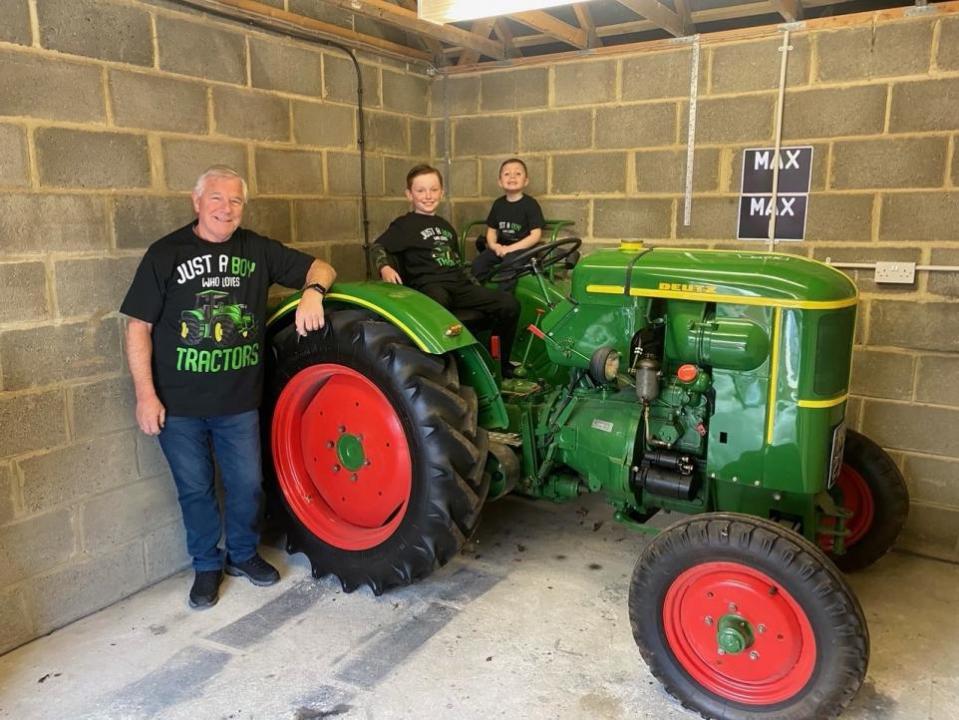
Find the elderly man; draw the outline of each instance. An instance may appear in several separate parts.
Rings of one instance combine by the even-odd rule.
[[[247,184],[237,172],[225,166],[213,166],[199,177],[192,194],[196,220],[151,244],[143,258],[120,310],[129,317],[126,336],[128,360],[136,391],[136,419],[142,432],[157,436],[176,484],[195,576],[189,595],[189,606],[202,609],[216,603],[223,572],[248,578],[255,586],[277,583],[280,574],[257,553],[262,486],[259,416],[263,380],[264,330],[268,289],[272,283],[305,289],[294,319],[299,335],[324,327],[323,298],[335,277],[335,270],[324,262],[239,226],[247,198]],[[217,547],[223,529],[214,484],[214,452],[224,485],[225,551]]]

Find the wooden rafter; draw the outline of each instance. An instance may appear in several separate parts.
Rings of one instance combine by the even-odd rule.
[[[893,22],[911,16],[912,8],[908,6],[872,11],[835,15],[829,17],[806,19],[804,27],[813,30],[832,30]],[[767,19],[761,24],[747,23],[719,32],[708,32],[698,36],[704,45],[767,39],[779,37],[777,21]],[[769,3],[753,1],[733,6],[715,7],[703,10],[692,10],[693,19],[700,25],[720,20],[739,20],[759,16],[770,16]],[[638,39],[633,42],[624,42],[593,49],[591,53],[597,57],[614,57],[626,52],[647,53],[676,50],[677,46],[673,38],[665,39]],[[581,56],[577,51],[561,51],[534,55],[513,60],[508,63],[511,67],[526,67],[575,60]],[[597,27],[597,33],[605,37],[639,33],[655,28],[649,21],[637,21]],[[532,34],[514,37],[517,46],[530,47],[554,41],[544,35]],[[852,0],[802,0],[805,9],[835,6]],[[959,0],[944,0],[936,6],[939,11],[959,16]],[[443,75],[453,75],[462,72],[475,72],[475,67],[443,69]],[[447,48],[447,55],[459,52],[457,48]]]
[[[673,0],[674,6],[683,26],[684,35],[690,35],[696,33],[695,24],[692,18],[689,6],[690,0]]]
[[[648,20],[676,37],[682,37],[684,33],[683,23],[679,15],[656,0],[616,0],[622,5]]]
[[[434,62],[438,64],[442,64],[444,60],[443,46],[440,42],[431,36],[408,32],[413,37],[426,49],[433,55]],[[417,0],[397,0],[398,4],[408,10],[416,13],[417,7]]]
[[[770,0],[770,4],[775,12],[778,12],[787,22],[796,22],[801,21],[804,17],[804,10],[802,0]]]
[[[584,3],[575,3],[572,7],[580,28],[586,31],[588,47],[595,47],[603,44],[597,35],[596,28],[588,8]]]
[[[205,6],[213,10],[227,8],[249,17],[268,17],[282,26],[306,30],[323,36],[336,38],[347,43],[352,43],[400,57],[426,61],[430,59],[427,53],[377,37],[363,34],[335,25],[286,11],[252,0],[195,0],[198,6]]]
[[[508,57],[517,57],[522,56],[522,53],[515,43],[513,34],[507,23],[505,18],[500,17],[495,20],[494,29],[497,36],[504,44]]]
[[[503,43],[465,31],[451,25],[441,25],[418,19],[416,13],[398,5],[382,0],[321,0],[327,4],[335,6],[350,12],[377,20],[399,28],[436,39],[454,45],[476,50],[487,56],[497,59],[506,58]]]
[[[543,11],[529,11],[521,13],[514,13],[509,17],[516,21],[577,48],[584,49],[588,47],[588,39],[586,31],[568,24]]]
[[[691,12],[691,19],[698,24],[770,14],[769,6],[762,3],[749,2],[743,4],[718,7]],[[640,20],[597,27],[597,33],[601,38],[649,31],[658,27],[648,20]],[[822,6],[851,1],[849,0],[805,0],[805,7]],[[547,40],[541,37],[528,36],[524,39],[531,45],[541,44]]]
[[[475,34],[488,37],[493,28],[495,21],[493,18],[483,18],[473,22],[470,31]],[[462,65],[472,64],[478,61],[480,55],[479,51],[472,49],[466,49],[461,55],[457,64]]]

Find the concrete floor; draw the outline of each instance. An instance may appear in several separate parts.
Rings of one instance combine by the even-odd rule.
[[[376,598],[366,589],[346,596],[334,580],[311,581],[306,559],[269,548],[263,553],[280,566],[284,580],[272,588],[256,588],[243,579],[226,578],[217,607],[198,613],[187,608],[186,595],[193,574],[183,573],[0,658],[0,718],[271,720],[441,718],[605,719],[668,720],[696,717],[668,697],[644,666],[631,637],[627,615],[628,577],[646,539],[614,524],[599,497],[563,506],[509,499],[490,505],[479,535],[466,552],[424,582]],[[866,611],[872,635],[872,658],[866,683],[844,717],[862,720],[951,719],[959,717],[959,633],[954,602],[959,593],[959,567],[895,552],[851,580]]]

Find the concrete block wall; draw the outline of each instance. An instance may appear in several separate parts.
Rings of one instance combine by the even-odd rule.
[[[174,489],[156,442],[136,430],[132,388],[123,353],[123,325],[117,309],[146,245],[192,219],[189,192],[198,173],[212,163],[231,163],[247,176],[253,193],[244,224],[333,262],[344,280],[363,277],[354,69],[342,52],[288,39],[180,9],[174,3],[115,0],[0,0],[0,443],[0,653],[102,607],[172,573],[188,562]],[[372,233],[379,232],[400,202],[406,168],[429,157],[428,79],[421,71],[392,60],[363,56]]]
[[[627,239],[674,245],[764,248],[765,243],[737,243],[737,204],[743,148],[773,146],[780,63],[781,31],[770,28],[705,35],[701,49],[691,225],[683,225],[686,145],[692,51],[687,42],[654,43],[639,51],[574,56],[567,60],[471,72],[448,72],[434,81],[431,107],[435,155],[449,170],[455,224],[484,217],[499,191],[495,178],[500,161],[516,153],[530,165],[530,193],[539,199],[548,217],[573,219],[587,243],[602,244]],[[836,262],[894,260],[943,265],[959,262],[959,3],[947,3],[919,11],[867,14],[801,24],[792,31],[785,99],[783,144],[813,146],[815,154],[805,242],[780,244],[778,250]],[[916,285],[876,285],[869,270],[853,273],[862,295],[850,409],[851,426],[866,433],[890,451],[907,478],[914,503],[901,546],[942,558],[959,560],[959,362],[959,274],[918,272]]]

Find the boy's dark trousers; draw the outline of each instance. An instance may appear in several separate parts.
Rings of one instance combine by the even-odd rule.
[[[502,268],[504,269],[509,266],[518,253],[510,253],[501,258],[492,251],[487,249],[479,253],[473,261],[471,265],[471,270],[474,276],[481,282],[485,282],[496,271]],[[516,280],[514,279],[505,283],[499,283],[500,288],[508,292],[512,291],[516,284]]]
[[[439,284],[435,283],[415,288],[451,311],[470,309],[480,312],[489,319],[489,324],[484,323],[482,327],[470,327],[471,330],[489,330],[500,337],[501,347],[501,366],[505,376],[512,376],[512,370],[509,360],[520,312],[520,305],[514,296],[506,292],[472,284],[465,277],[462,283],[453,284],[445,283]],[[474,323],[465,323],[469,326]]]

